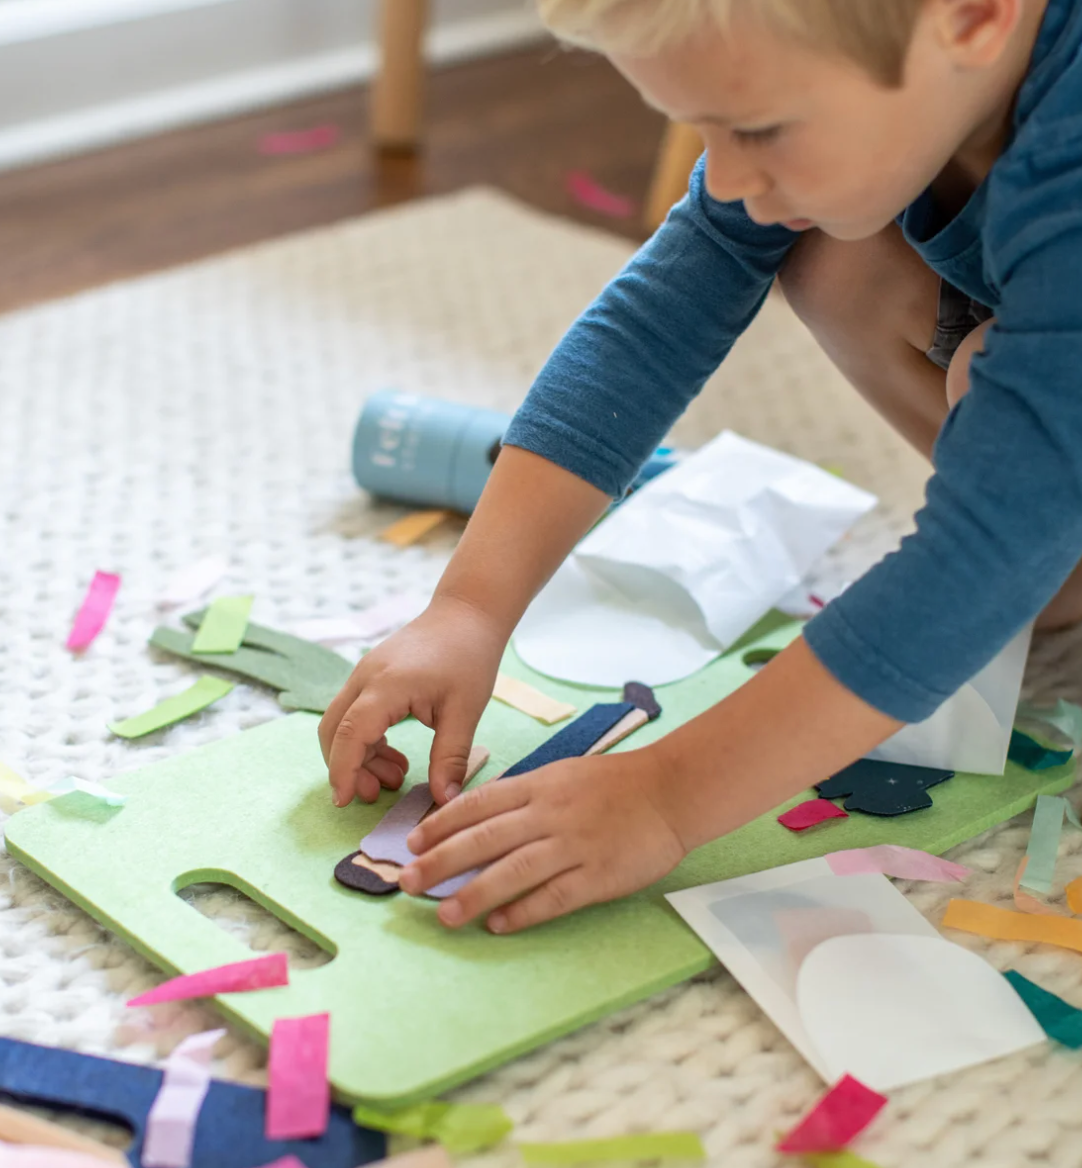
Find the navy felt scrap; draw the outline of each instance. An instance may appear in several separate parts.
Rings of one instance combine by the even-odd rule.
[[[583,756],[597,742],[624,718],[639,707],[630,702],[609,704],[596,704],[574,721],[553,735],[530,754],[508,769],[500,778],[508,778],[521,775],[558,761]]]
[[[858,812],[879,816],[893,816],[932,807],[932,799],[927,793],[928,788],[953,777],[954,771],[937,769],[865,759],[861,759],[822,783],[815,785],[820,797],[831,799],[847,796],[844,807],[847,812]]]
[[[163,1073],[156,1069],[0,1037],[0,1093],[26,1105],[41,1104],[118,1122],[134,1133],[133,1143],[126,1154],[133,1167],[141,1164],[147,1116],[162,1083]],[[259,1089],[213,1079],[198,1119],[190,1168],[258,1168],[292,1154],[305,1168],[350,1168],[382,1159],[386,1154],[385,1135],[355,1126],[349,1110],[334,1105],[325,1135],[317,1139],[272,1141],[263,1137],[267,1093]]]

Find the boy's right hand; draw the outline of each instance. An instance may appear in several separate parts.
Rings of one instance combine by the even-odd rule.
[[[346,807],[354,797],[373,803],[383,786],[398,787],[409,762],[385,743],[388,729],[411,715],[436,732],[430,754],[429,781],[437,804],[443,804],[460,792],[476,726],[491,696],[507,638],[478,607],[457,599],[436,597],[423,614],[364,656],[323,716],[319,728],[319,739],[337,806]]]

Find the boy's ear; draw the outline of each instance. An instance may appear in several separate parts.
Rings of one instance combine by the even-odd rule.
[[[994,64],[1007,48],[1021,20],[1023,0],[928,0],[941,46],[961,69],[979,69]]]

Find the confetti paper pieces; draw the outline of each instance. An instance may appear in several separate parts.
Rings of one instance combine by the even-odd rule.
[[[526,1165],[563,1165],[607,1161],[673,1160],[694,1161],[705,1161],[706,1154],[699,1136],[690,1132],[664,1132],[643,1134],[612,1138],[548,1143],[524,1143],[517,1146]]]
[[[1020,880],[1021,885],[1048,896],[1051,891],[1064,816],[1075,826],[1082,830],[1082,826],[1073,808],[1064,798],[1056,796],[1038,795],[1026,854],[1027,864]]]
[[[994,906],[962,899],[951,899],[941,923],[943,927],[952,928],[998,940],[1042,942],[1077,951],[1082,953],[1082,921],[1059,916],[1034,915],[998,908]]]
[[[216,598],[206,610],[192,646],[192,652],[200,654],[235,653],[244,641],[254,597],[249,595]]]
[[[328,1125],[330,1110],[330,1092],[327,1074],[329,1052],[330,1014],[323,1013],[301,1017],[277,1019],[271,1033],[268,1066],[268,1089],[265,1134],[268,1139],[281,1140],[314,1138],[323,1135]]]
[[[288,985],[289,981],[287,956],[283,953],[275,953],[249,960],[220,966],[193,974],[176,977],[127,1002],[130,1007],[147,1006],[161,1003],[214,996],[220,994],[252,991]]]
[[[221,557],[206,557],[187,566],[175,574],[164,588],[158,603],[162,607],[171,607],[184,606],[199,600],[224,577],[228,569],[227,561]]]
[[[165,700],[143,714],[109,725],[111,732],[119,737],[130,739],[141,737],[178,722],[206,708],[231,692],[234,684],[210,675],[201,678],[185,691]]]
[[[923,851],[892,844],[883,844],[865,848],[849,849],[828,854],[826,860],[835,875],[882,874],[896,878],[948,883],[964,880],[970,873],[969,869]]]
[[[322,124],[308,129],[275,132],[264,135],[259,141],[259,153],[268,156],[301,155],[313,153],[333,148],[340,141],[341,133],[339,127],[333,124]]]
[[[406,548],[418,542],[434,530],[450,517],[451,513],[445,510],[416,511],[379,532],[379,538],[400,548]]]
[[[794,1154],[841,1151],[867,1127],[887,1102],[886,1098],[847,1074],[842,1077],[815,1106],[809,1114],[777,1145],[777,1151]]]
[[[778,816],[778,822],[793,832],[800,832],[831,819],[849,818],[845,811],[826,799],[811,799],[798,805]]]
[[[501,1142],[512,1130],[513,1123],[500,1106],[489,1104],[455,1104],[439,1101],[431,1101],[391,1112],[386,1112],[364,1105],[358,1105],[353,1112],[354,1121],[360,1126],[379,1131],[435,1141],[452,1154],[468,1155],[493,1147]]]
[[[97,571],[74,621],[73,626],[65,647],[74,652],[80,652],[88,648],[102,630],[111,612],[121,581],[120,575]]]
[[[142,1165],[146,1168],[189,1168],[198,1117],[210,1085],[210,1062],[213,1048],[226,1031],[219,1029],[192,1036],[181,1043],[166,1061],[162,1084],[148,1115]]]
[[[577,170],[568,173],[566,177],[566,189],[573,199],[581,205],[600,214],[613,218],[627,219],[635,214],[635,203],[629,198],[612,193],[596,181],[588,172]]]
[[[1049,1038],[1071,1049],[1082,1049],[1082,1011],[1033,983],[1016,971],[1011,970],[1003,974],[1037,1020]]]
[[[493,698],[547,725],[553,725],[565,720],[577,712],[576,706],[552,698],[519,679],[499,672],[493,692]]]

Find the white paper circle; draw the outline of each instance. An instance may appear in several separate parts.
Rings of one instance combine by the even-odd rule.
[[[678,681],[700,670],[718,656],[721,649],[691,632],[634,607],[611,588],[591,576],[571,558],[558,571],[526,612],[514,634],[514,647],[522,662],[544,675],[575,684],[619,689],[630,679],[656,686]]]
[[[797,1003],[804,1029],[833,1081],[847,1072],[874,1090],[884,1091],[1002,1057],[1045,1041],[1044,1031],[1007,981],[981,957],[943,938],[884,934],[862,934],[833,937],[814,948],[800,967],[797,980]]]

